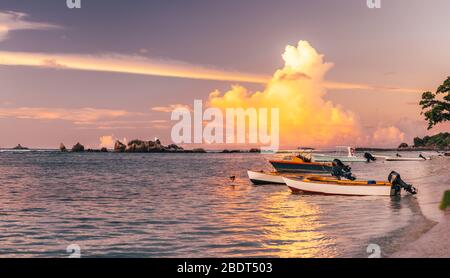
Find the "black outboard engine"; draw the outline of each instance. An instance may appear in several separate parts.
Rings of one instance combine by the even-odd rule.
[[[423,158],[421,159],[427,160],[427,158],[425,157],[421,154],[420,153],[419,158]]]
[[[339,179],[342,177],[346,178],[350,180],[354,180],[356,179],[351,172],[351,167],[342,163],[343,162],[338,159],[334,159],[332,163],[333,166],[331,174]]]
[[[402,188],[406,191],[414,195],[415,194],[418,192],[416,188],[415,188],[411,185],[406,183],[401,179],[400,174],[394,171],[393,171],[389,174],[388,179],[388,180],[392,185],[392,189],[395,190],[395,195],[398,195],[400,192],[401,188]]]
[[[367,160],[367,162],[374,161],[377,159],[371,154],[367,152],[366,153],[365,151],[364,156]]]

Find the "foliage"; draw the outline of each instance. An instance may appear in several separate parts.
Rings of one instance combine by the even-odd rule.
[[[450,75],[441,86],[440,84],[435,94],[429,91],[422,93],[422,99],[420,102],[425,118],[428,122],[428,129],[430,129],[437,124],[450,120]],[[441,95],[444,96],[440,99]]]
[[[440,209],[443,210],[444,210],[448,207],[450,206],[450,190],[445,192],[444,191],[444,195],[442,201],[440,205]]]
[[[420,138],[418,137],[414,138],[414,147],[430,147],[445,148],[449,148],[450,146],[450,133],[446,132],[444,133],[440,133],[433,136],[425,136],[424,138]]]

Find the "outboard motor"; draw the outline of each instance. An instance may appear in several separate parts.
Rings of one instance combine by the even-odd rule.
[[[427,160],[426,156],[425,158],[421,153],[419,156],[419,157],[425,160]]]
[[[332,163],[333,166],[331,174],[339,179],[342,177],[346,178],[350,180],[354,180],[356,179],[351,172],[351,167],[342,163],[343,162],[338,159],[334,159]]]
[[[406,183],[401,179],[400,174],[394,171],[393,171],[389,174],[388,179],[388,180],[392,185],[392,189],[395,190],[395,195],[398,195],[400,192],[401,188],[402,188],[406,191],[414,195],[415,194],[418,192],[416,188],[415,188],[411,185]]]
[[[367,162],[374,161],[377,159],[371,154],[367,152],[366,153],[365,151],[364,156],[367,160]]]

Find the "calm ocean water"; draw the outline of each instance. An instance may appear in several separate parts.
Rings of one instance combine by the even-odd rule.
[[[234,257],[367,257],[366,248],[368,244],[407,226],[414,225],[415,219],[422,216],[416,197],[405,196],[401,198],[294,195],[284,186],[255,186],[250,184],[246,175],[246,168],[271,170],[265,156],[258,154],[144,154],[29,152],[20,153],[2,152],[0,156],[0,257],[67,257],[66,247],[71,244],[80,245],[82,257],[213,257],[217,256]],[[440,159],[424,162],[389,163],[385,162],[353,164],[354,173],[360,177],[385,179],[392,169],[399,171],[404,179],[411,182],[421,190],[421,184],[440,189],[448,178],[450,160]],[[238,177],[232,185],[229,179],[231,175]]]

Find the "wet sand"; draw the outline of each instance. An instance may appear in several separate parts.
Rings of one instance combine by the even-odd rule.
[[[414,241],[407,245],[399,251],[391,255],[391,257],[396,258],[450,258],[450,221],[448,221],[449,215],[443,221],[437,224],[427,232],[421,236],[418,240]]]
[[[394,258],[450,258],[450,208],[443,211],[438,208],[445,190],[450,189],[450,175],[447,168],[450,163],[450,159],[446,158],[438,158],[431,161],[428,165],[436,175],[432,175],[428,178],[421,181],[421,189],[418,196],[418,204],[424,216],[428,220],[421,223],[415,223],[414,232],[410,230],[402,234],[403,237],[409,237],[410,241],[407,243],[403,240],[404,245],[400,247],[388,256]],[[417,238],[417,232],[421,233]]]

